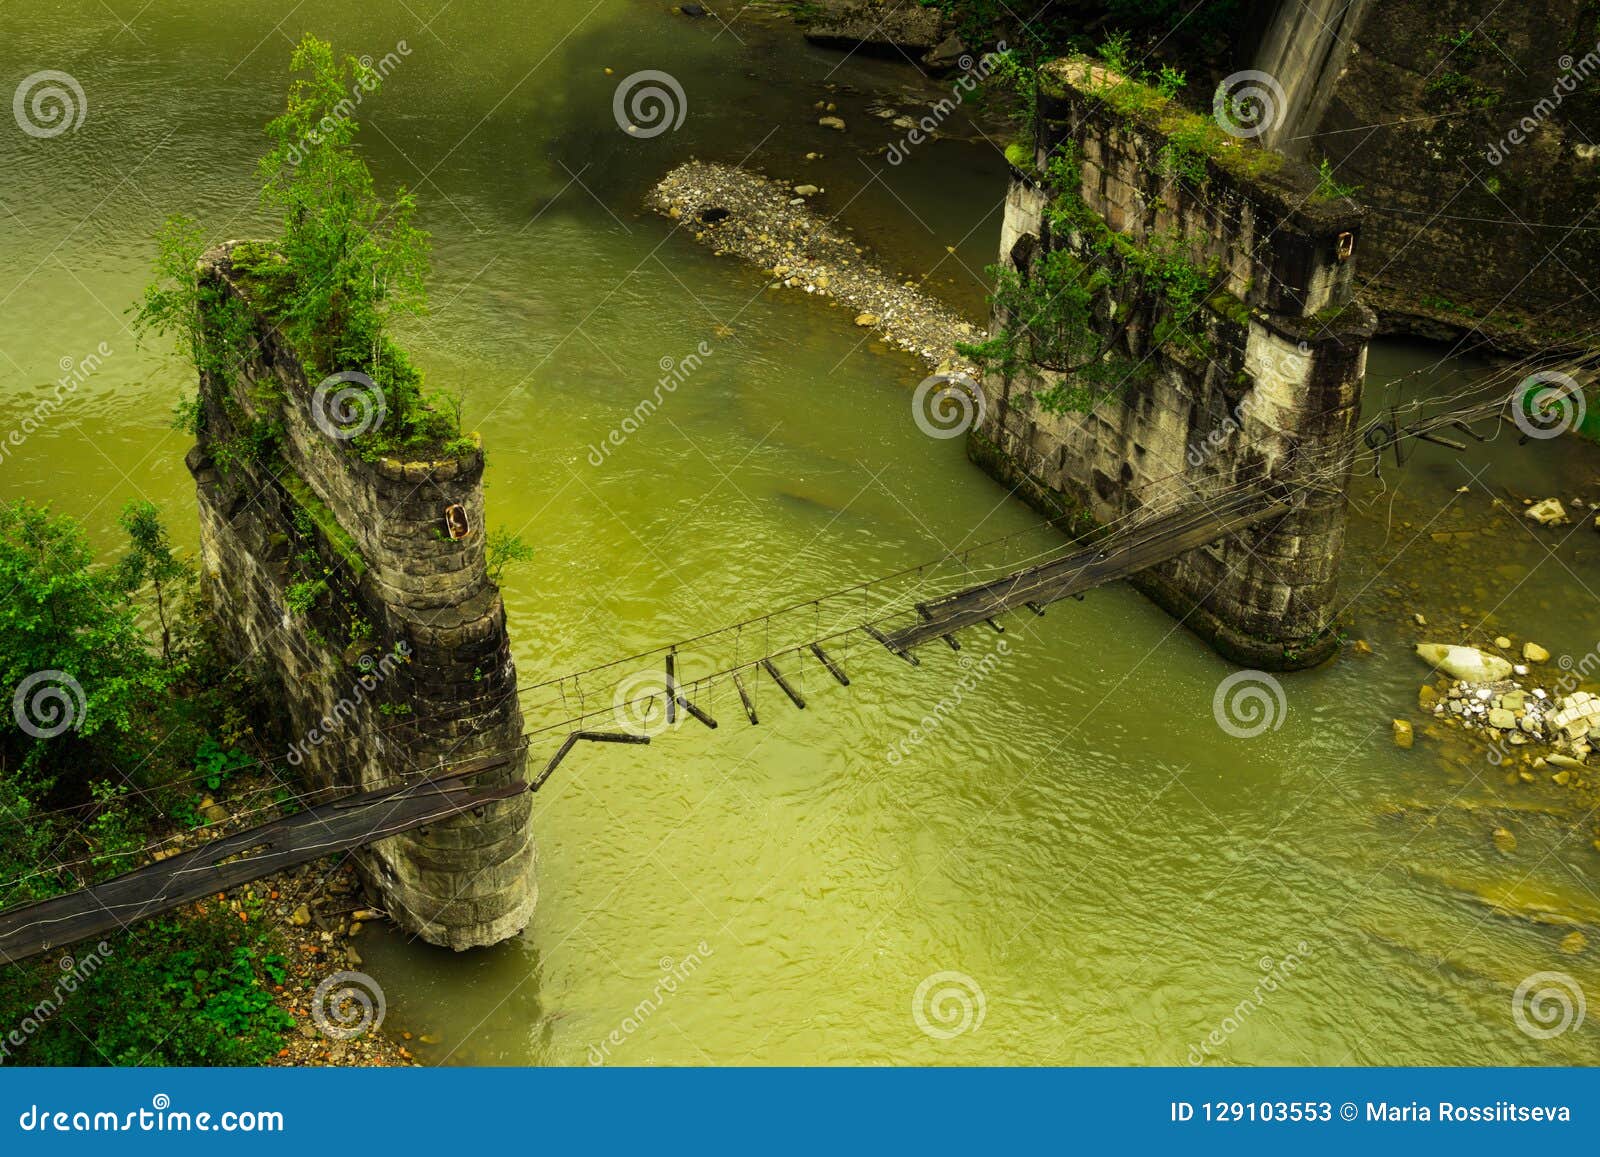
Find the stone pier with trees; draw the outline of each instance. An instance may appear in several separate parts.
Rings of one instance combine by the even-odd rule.
[[[1173,76],[1133,77],[1082,60],[1055,62],[1017,86],[1033,107],[1034,140],[1012,145],[1013,181],[1007,198],[990,338],[967,352],[983,364],[983,418],[969,434],[972,458],[1075,532],[1253,488],[1271,489],[1293,500],[1290,515],[1145,571],[1134,583],[1230,658],[1253,667],[1288,669],[1318,663],[1337,649],[1336,586],[1367,348],[1376,318],[1352,296],[1362,212],[1327,175],[1248,141],[1249,128],[1187,112],[1172,96]]]

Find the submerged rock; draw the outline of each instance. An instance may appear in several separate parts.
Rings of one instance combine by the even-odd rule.
[[[1533,504],[1524,510],[1524,516],[1539,523],[1540,525],[1551,526],[1567,524],[1569,520],[1565,506],[1559,498],[1551,497]]]
[[[1414,741],[1414,729],[1412,724],[1407,720],[1394,719],[1393,724],[1393,736],[1395,745],[1403,750],[1412,748]]]

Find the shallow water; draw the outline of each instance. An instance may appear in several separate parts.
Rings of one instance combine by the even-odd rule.
[[[387,995],[390,1027],[441,1040],[412,1047],[440,1063],[1186,1063],[1552,1063],[1596,1060],[1595,1024],[1543,1041],[1517,1030],[1511,993],[1529,973],[1559,969],[1600,993],[1594,948],[1572,957],[1556,947],[1572,926],[1600,933],[1593,822],[1573,823],[1570,797],[1549,784],[1509,787],[1475,752],[1420,728],[1415,750],[1393,748],[1389,720],[1415,714],[1417,612],[1444,641],[1504,633],[1579,656],[1600,638],[1594,532],[1531,530],[1514,510],[1549,493],[1599,500],[1596,450],[1577,443],[1515,445],[1505,437],[1462,454],[1425,446],[1401,473],[1361,478],[1344,577],[1353,633],[1373,649],[1286,679],[1282,726],[1246,740],[1218,729],[1211,698],[1231,668],[1129,588],[1109,588],[951,652],[930,648],[917,671],[860,641],[838,651],[854,681],[849,691],[796,666],[811,707],[799,713],[762,687],[760,728],[730,725],[739,708],[722,692],[715,734],[690,723],[646,749],[580,749],[536,799],[542,903],[526,935],[496,950],[456,956],[370,928],[360,950]],[[489,450],[490,519],[523,533],[539,557],[509,573],[505,590],[521,679],[530,684],[1009,533],[1022,554],[1055,544],[1034,515],[910,418],[909,391],[926,371],[803,294],[782,294],[638,208],[648,183],[688,155],[751,163],[828,189],[820,202],[892,262],[974,313],[996,242],[1005,166],[983,141],[929,144],[892,169],[869,154],[899,134],[862,108],[880,90],[906,112],[905,88],[939,94],[892,63],[825,52],[749,19],[725,32],[649,3],[473,3],[328,3],[282,18],[281,4],[160,4],[123,28],[99,5],[7,9],[3,76],[61,67],[83,82],[91,107],[81,131],[46,141],[0,131],[0,424],[13,429],[63,371],[106,342],[105,362],[52,421],[0,460],[0,492],[55,502],[108,550],[124,499],[142,494],[165,506],[177,537],[193,542],[192,490],[167,413],[190,383],[174,357],[134,347],[122,312],[142,287],[161,216],[188,210],[220,240],[263,228],[250,189],[261,124],[279,103],[289,38],[309,28],[356,54],[407,48],[363,134],[381,181],[413,184],[436,240],[434,311],[407,339],[434,384],[459,391]],[[1432,348],[1388,342],[1371,354],[1369,404],[1455,391],[1482,368]],[[689,112],[677,132],[631,139],[611,119],[616,81],[647,67],[682,80]],[[977,1028],[948,1039],[923,1031],[912,1008],[920,984],[943,971],[961,973]],[[661,409],[596,466],[590,452],[700,342],[711,351]],[[530,726],[604,703],[608,689],[570,682],[528,703]],[[976,668],[986,672],[936,733],[889,760],[934,701]],[[817,101],[838,103],[847,134],[815,127]],[[1572,924],[1496,914],[1510,900]],[[1519,837],[1509,858],[1490,842],[1500,825]]]

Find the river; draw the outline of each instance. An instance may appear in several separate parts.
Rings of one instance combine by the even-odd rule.
[[[911,668],[860,642],[845,653],[849,690],[809,672],[803,713],[764,691],[761,726],[683,727],[645,749],[579,749],[535,801],[542,901],[527,933],[501,948],[456,956],[371,927],[359,948],[387,997],[387,1022],[427,1064],[614,1064],[1569,1063],[1600,1060],[1595,1023],[1545,1041],[1517,1029],[1511,994],[1530,973],[1559,970],[1600,994],[1596,949],[1562,953],[1569,931],[1600,932],[1594,822],[1552,784],[1510,785],[1476,751],[1426,734],[1416,710],[1418,638],[1506,634],[1578,656],[1600,640],[1595,534],[1539,531],[1515,514],[1523,497],[1595,498],[1600,451],[1570,440],[1519,447],[1506,438],[1461,454],[1424,446],[1406,468],[1359,480],[1343,580],[1356,647],[1323,669],[1285,677],[1281,725],[1249,740],[1219,729],[1211,699],[1231,668],[1128,587],[1111,587]],[[6,9],[0,76],[62,68],[84,81],[89,113],[77,132],[46,140],[0,131],[0,427],[15,429],[70,363],[104,347],[103,364],[53,419],[0,461],[0,494],[52,502],[109,553],[121,504],[139,494],[162,504],[178,541],[194,544],[193,490],[168,413],[193,382],[166,348],[135,348],[124,312],[146,282],[154,229],[168,212],[190,212],[219,240],[264,228],[252,189],[261,124],[280,107],[290,40],[312,30],[348,52],[398,58],[362,136],[380,183],[413,186],[436,245],[431,315],[405,335],[433,385],[456,392],[487,446],[490,521],[522,532],[538,557],[509,571],[504,589],[522,681],[546,679],[1009,533],[1040,551],[1057,541],[949,442],[922,435],[908,404],[923,367],[864,338],[846,315],[703,249],[639,206],[648,184],[689,155],[746,163],[825,187],[817,204],[970,317],[980,315],[1006,178],[1002,156],[965,120],[894,167],[874,154],[902,134],[863,108],[878,94],[908,112],[941,90],[895,62],[817,49],[758,9],[726,27],[635,0],[488,1],[203,5],[185,0],[117,14],[103,4],[34,4]],[[1382,340],[1370,356],[1369,403],[1456,391],[1484,367],[1431,346]],[[680,129],[647,138],[618,129],[611,100],[619,79],[648,68],[680,79],[688,108]],[[673,362],[710,350],[666,404],[597,466],[590,454]],[[1007,649],[932,736],[888,759],[937,697],[1003,641]],[[928,1001],[952,983],[966,996],[968,1032],[941,1033],[960,1001]],[[1415,749],[1392,745],[1395,716],[1418,718]],[[847,133],[817,127],[818,103],[835,103]],[[1508,856],[1490,838],[1502,826],[1518,838]]]

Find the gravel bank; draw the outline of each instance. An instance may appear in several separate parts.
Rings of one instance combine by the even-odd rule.
[[[891,344],[919,356],[935,372],[974,375],[974,366],[954,352],[955,342],[981,339],[980,331],[910,281],[885,270],[833,222],[813,213],[806,202],[826,192],[811,185],[790,186],[733,166],[692,160],[672,170],[654,187],[647,201],[651,208],[673,219],[686,221],[696,239],[721,254],[730,253],[756,265],[774,277],[773,288],[790,288],[834,302],[853,313],[855,325],[876,332]]]

